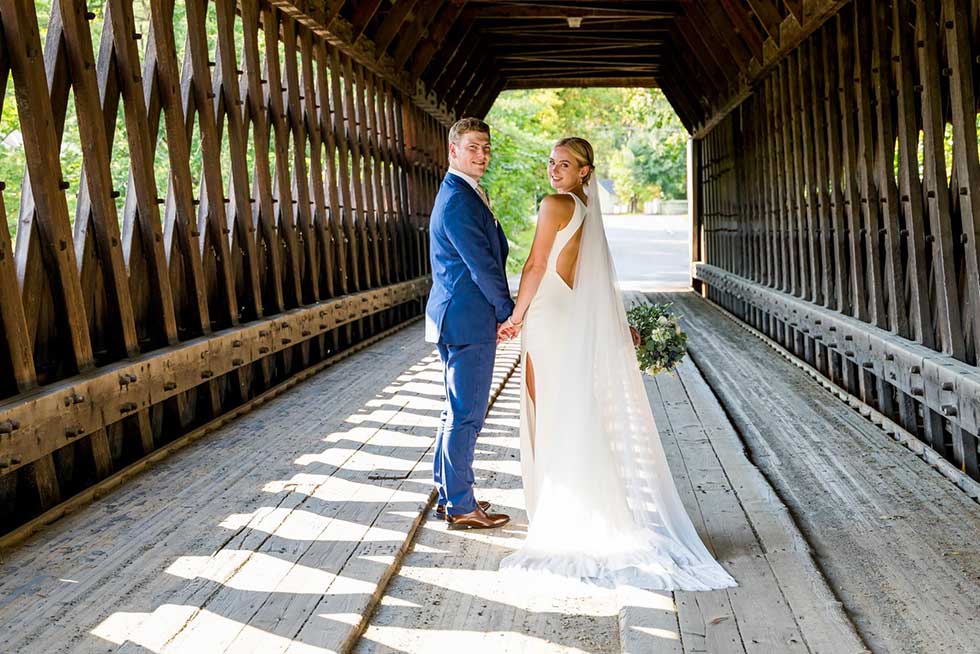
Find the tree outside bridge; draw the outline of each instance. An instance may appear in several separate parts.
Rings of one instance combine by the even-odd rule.
[[[547,181],[546,166],[552,144],[561,137],[574,135],[588,139],[594,146],[598,179],[611,181],[618,201],[633,213],[641,209],[644,202],[655,199],[673,200],[686,198],[686,142],[688,135],[660,90],[643,88],[566,88],[511,91],[502,93],[486,117],[492,128],[494,156],[484,182],[513,247],[509,263],[515,273],[526,257],[534,229],[532,217],[541,198],[552,191]]]

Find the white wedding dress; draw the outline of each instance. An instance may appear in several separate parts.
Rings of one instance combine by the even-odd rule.
[[[526,371],[529,357],[534,372],[535,402],[530,401],[525,373],[521,393],[521,463],[529,526],[524,546],[501,561],[501,570],[537,573],[556,581],[575,580],[610,587],[622,585],[661,590],[707,590],[735,586],[735,581],[704,547],[676,492],[639,370],[604,231],[594,180],[587,185],[588,207],[575,195],[576,209],[568,225],[558,232],[541,284],[527,312],[522,333],[522,362]],[[579,253],[571,288],[557,272],[557,261],[580,228]]]

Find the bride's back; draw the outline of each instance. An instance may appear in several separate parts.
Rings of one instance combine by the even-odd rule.
[[[566,224],[559,229],[553,246],[551,258],[554,270],[570,289],[574,289],[574,277],[580,249],[583,230],[586,205],[576,196],[572,193],[564,193],[559,195],[570,200],[572,212]]]

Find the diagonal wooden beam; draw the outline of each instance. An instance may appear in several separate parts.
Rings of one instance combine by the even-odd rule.
[[[747,0],[751,9],[769,36],[778,47],[779,44],[779,35],[782,19],[774,3],[770,0]]]
[[[418,4],[419,0],[402,0],[395,4],[375,33],[371,35],[376,47],[376,52],[379,57],[385,52],[400,30],[411,13]]]
[[[796,20],[800,26],[804,26],[804,15],[803,0],[783,0],[784,4],[789,12]]]
[[[351,43],[355,42],[363,33],[365,29],[377,12],[383,0],[358,0],[355,4],[351,18]]]
[[[731,21],[733,29],[743,40],[748,46],[750,51],[760,64],[763,60],[763,41],[755,27],[749,19],[745,9],[738,4],[738,0],[718,0],[718,2]]]
[[[699,82],[705,93],[714,96],[727,91],[727,80],[738,71],[737,66],[729,59],[718,60],[712,47],[704,41],[703,35],[692,26],[688,18],[680,17],[675,26],[674,42],[676,49],[686,51],[684,61],[696,62],[701,66],[698,76]]]
[[[410,72],[413,77],[419,77],[426,69],[454,26],[458,24],[462,24],[462,29],[467,30],[475,19],[473,12],[463,13],[463,3],[454,1],[446,4],[436,19],[428,37],[419,45],[414,54]]]
[[[450,60],[443,62],[441,75],[433,83],[433,90],[440,99],[444,98],[459,75],[472,65],[473,54],[480,50],[486,51],[486,46],[483,40],[475,35],[468,39]]]
[[[412,27],[404,32],[395,49],[393,55],[394,60],[398,62],[405,62],[418,45],[423,37],[427,32],[429,26],[446,0],[427,0],[420,9],[416,11]]]
[[[702,29],[711,32],[705,35],[708,42],[713,42],[722,46],[736,63],[744,75],[748,73],[751,54],[744,43],[737,37],[729,21],[724,15],[721,7],[713,3],[709,4],[702,0],[692,0],[692,3],[687,6],[688,14]]]
[[[404,62],[397,62],[387,56],[385,48],[377,48],[374,39],[377,35],[362,34],[356,42],[351,41],[351,25],[339,12],[343,2],[325,7],[322,0],[268,0],[269,4],[278,8],[327,41],[327,43],[388,82],[415,105],[437,118],[444,125],[450,123],[453,117],[445,113],[445,108],[437,104],[426,84],[418,85],[418,78],[412,78],[403,67]],[[382,28],[396,11],[407,13],[407,5],[416,6],[420,0],[398,0],[382,23]],[[400,26],[400,22],[392,31],[392,39]],[[329,16],[331,11],[336,11],[334,17]]]

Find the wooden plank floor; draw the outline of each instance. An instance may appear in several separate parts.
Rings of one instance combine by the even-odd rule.
[[[515,374],[494,406],[478,442],[474,465],[478,498],[491,501],[495,509],[511,514],[512,521],[502,529],[468,532],[447,530],[443,521],[429,515],[398,574],[392,579],[370,624],[354,651],[360,654],[404,652],[425,653],[448,651],[509,653],[514,652],[583,652],[608,653],[619,652],[616,597],[610,590],[594,589],[559,597],[543,595],[498,572],[499,561],[523,539],[527,525],[520,474],[518,427],[519,413],[519,376]]]
[[[818,564],[869,646],[877,653],[980,652],[980,506],[931,467],[826,390],[716,308],[692,293],[650,295],[655,301],[673,301],[690,336],[689,351],[745,441],[751,459],[785,503],[815,553]]]
[[[676,374],[646,381],[675,482],[702,538],[741,584],[737,588],[706,593],[584,592],[554,596],[515,586],[496,573],[499,560],[518,545],[526,527],[518,465],[516,374],[501,392],[476,450],[480,494],[515,517],[507,528],[498,532],[450,533],[429,515],[431,444],[442,396],[440,365],[414,326],[336,365],[163,462],[98,502],[60,521],[4,556],[0,570],[0,652],[188,652],[362,652],[433,652],[450,647],[478,652],[829,652],[978,652],[980,507],[925,464],[696,295],[666,295],[684,315],[692,354]],[[415,534],[415,541],[359,640],[358,629]],[[516,359],[512,346],[499,357],[498,388]]]
[[[430,499],[430,468],[420,463],[430,448],[442,403],[441,366],[418,323],[330,368],[166,460],[103,499],[53,525],[5,555],[0,572],[0,652],[21,654],[65,652],[325,652],[342,650],[352,642],[360,617],[372,602]],[[497,388],[516,361],[516,353],[498,356]]]
[[[702,538],[739,581],[739,588],[701,593],[653,593],[627,589],[617,594],[601,589],[558,596],[518,585],[496,571],[500,560],[519,545],[527,526],[519,478],[517,424],[517,375],[512,380],[492,417],[492,435],[482,435],[476,456],[481,495],[512,516],[512,524],[499,531],[453,533],[432,516],[418,533],[415,549],[405,558],[355,651],[361,654],[398,652],[427,653],[451,647],[480,652],[571,652],[690,653],[821,652],[847,654],[867,651],[812,561],[809,551],[785,508],[744,455],[740,440],[696,368],[687,360],[677,374],[647,378],[648,391],[676,484]]]

